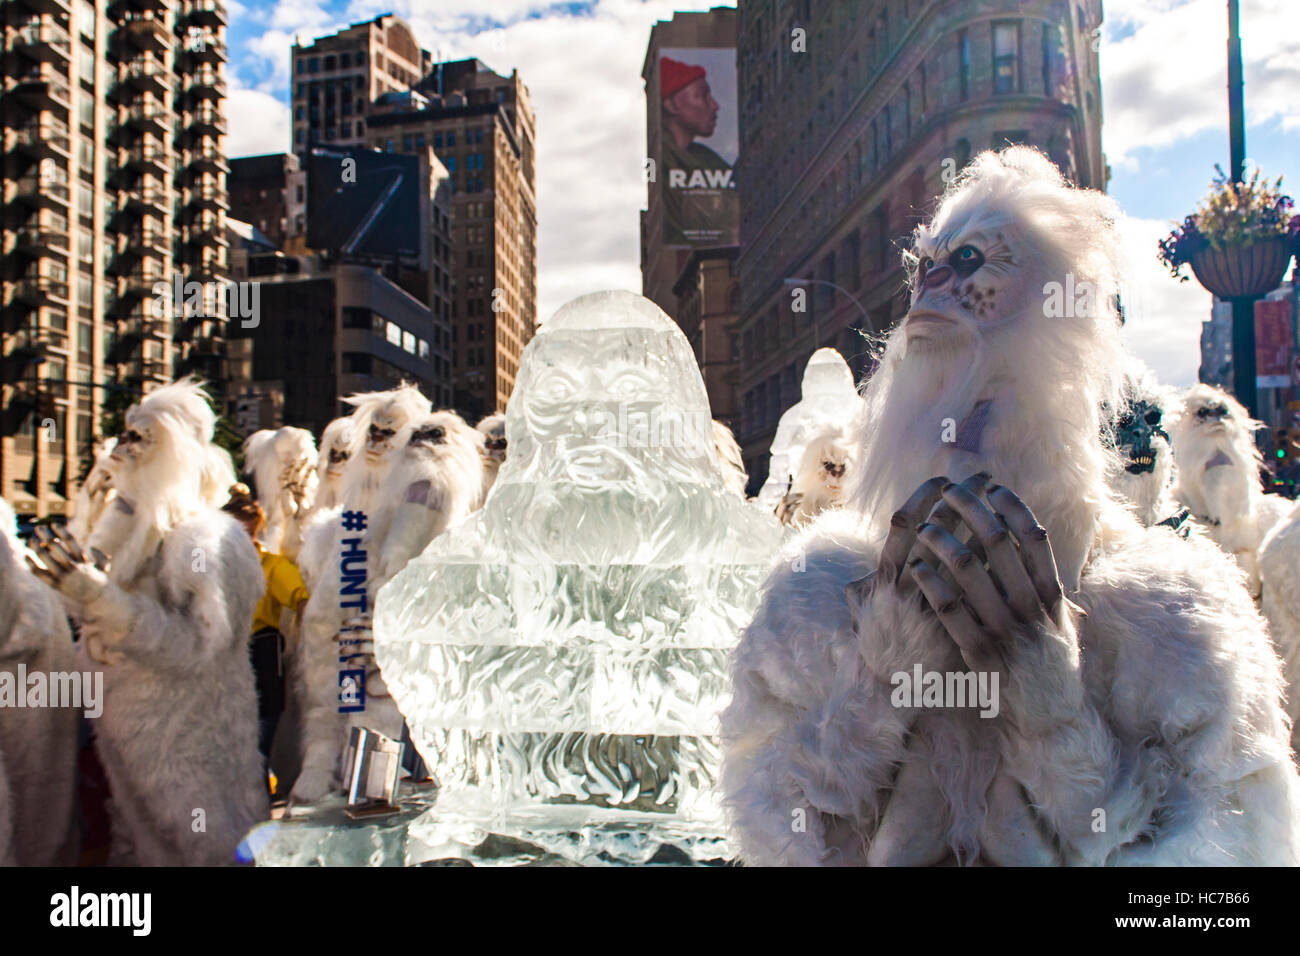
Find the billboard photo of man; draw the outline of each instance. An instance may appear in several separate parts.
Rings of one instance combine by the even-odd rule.
[[[659,63],[659,97],[661,105],[661,160],[665,242],[672,245],[707,246],[733,244],[738,241],[739,206],[733,167],[736,152],[735,71],[734,49],[666,50]],[[719,130],[719,114],[723,111],[710,82],[711,71],[720,86],[725,84],[727,109]]]

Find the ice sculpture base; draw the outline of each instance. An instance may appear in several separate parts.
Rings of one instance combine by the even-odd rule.
[[[245,840],[258,866],[601,866],[640,865],[681,866],[726,864],[732,856],[720,827],[680,822],[648,824],[644,812],[586,806],[517,808],[508,815],[476,815],[463,809],[437,806],[438,789],[405,783],[399,788],[398,813],[365,819],[349,818],[342,795],[331,795],[312,808],[297,809],[292,816],[257,826]]]

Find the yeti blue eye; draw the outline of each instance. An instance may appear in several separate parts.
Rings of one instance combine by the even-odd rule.
[[[983,264],[984,258],[980,250],[971,245],[962,245],[949,257],[949,263],[957,274],[963,278],[969,277]]]

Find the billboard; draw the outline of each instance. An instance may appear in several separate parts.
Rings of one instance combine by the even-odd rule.
[[[328,252],[340,257],[418,257],[420,253],[421,200],[419,157],[364,149],[314,148],[307,157],[307,247]]]
[[[738,107],[735,48],[661,48],[657,74],[658,87],[652,101],[659,103],[660,152],[657,175],[663,213],[663,243],[672,246],[701,247],[738,244],[739,238],[739,200],[734,169],[738,155]]]

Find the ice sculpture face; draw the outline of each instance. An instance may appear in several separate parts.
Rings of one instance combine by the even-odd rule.
[[[861,399],[856,390],[851,371],[837,349],[826,347],[813,352],[805,369],[801,389],[801,400],[786,411],[781,417],[771,446],[768,476],[758,496],[759,503],[769,509],[775,506],[786,492],[793,472],[799,464],[806,446],[813,435],[829,426],[847,427],[861,407]]]
[[[690,347],[680,330],[649,301],[630,293],[610,292],[584,296],[561,309],[526,348],[505,424],[510,453],[483,508],[434,542],[379,592],[375,617],[376,652],[385,681],[405,714],[417,747],[441,784],[437,805],[420,827],[431,855],[467,855],[491,831],[576,859],[645,860],[666,844],[705,859],[724,855],[723,826],[713,787],[717,766],[717,715],[729,696],[726,657],[751,613],[780,536],[779,525],[726,490],[715,464],[708,402]]]

